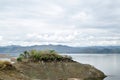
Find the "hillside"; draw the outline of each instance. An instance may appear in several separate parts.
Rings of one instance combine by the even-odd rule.
[[[18,71],[14,70],[6,70],[8,71],[3,70],[5,71],[0,71],[0,80],[31,80],[31,79]]]
[[[0,47],[0,53],[20,53],[24,51],[34,49],[38,50],[42,50],[49,49],[54,50],[60,53],[120,53],[120,46],[98,46],[84,47],[73,47],[62,45],[41,45],[27,46],[19,46],[11,45],[13,46],[8,46]]]
[[[104,73],[103,73],[92,66],[90,65],[77,63],[75,62],[64,62],[62,63],[58,62],[48,63],[44,62],[46,63],[38,62],[40,63],[36,63],[30,62],[32,63],[15,63],[14,65],[16,69],[8,70],[0,70],[0,80],[104,80],[102,79],[106,77],[105,76]]]
[[[35,63],[31,62],[33,63],[21,63],[17,64],[19,63],[14,64],[18,70],[19,70],[24,74],[25,74],[29,77],[34,80],[72,80],[69,78],[77,78],[74,80],[78,79],[79,80],[104,80],[102,79],[106,77],[105,76],[104,73],[103,73],[92,66],[91,65],[76,63],[78,62],[52,62],[54,63],[49,62],[41,63],[43,62]]]
[[[22,73],[13,65],[9,62],[7,61],[1,61],[0,59],[0,80],[31,80],[31,79]]]

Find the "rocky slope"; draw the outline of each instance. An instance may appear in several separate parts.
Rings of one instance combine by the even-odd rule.
[[[5,61],[0,61],[0,80],[29,80],[31,79],[20,72],[20,71],[16,69],[17,68],[10,63],[11,62]]]
[[[105,79],[105,77],[104,73],[99,70],[98,70],[92,66],[87,64],[82,64],[75,62],[36,62],[38,63],[30,62],[20,62],[18,63],[19,62],[15,63],[14,62],[13,66],[5,68],[6,69],[1,69],[0,72],[0,80],[103,80],[104,77]]]
[[[30,78],[17,71],[14,71],[8,70],[6,71],[0,71],[0,80],[32,80]]]
[[[82,64],[75,62],[41,62],[35,63],[31,62],[27,63],[29,62],[25,63],[21,62],[19,63],[15,63],[14,66],[23,74],[29,77],[34,80],[77,80],[75,79],[82,80],[103,80],[104,77],[105,79],[105,77],[104,73],[99,70],[98,70],[92,66],[87,64]]]

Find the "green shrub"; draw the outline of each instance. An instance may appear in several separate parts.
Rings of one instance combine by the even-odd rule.
[[[18,62],[22,62],[22,57],[18,57],[17,60]]]
[[[30,51],[26,51],[22,54],[20,54],[20,55],[17,59],[17,61],[23,61],[23,59],[28,61],[32,61],[36,62],[41,61],[47,62],[56,61],[72,61],[72,58],[68,56],[62,56],[58,54],[55,50],[44,50],[42,51],[32,50]]]

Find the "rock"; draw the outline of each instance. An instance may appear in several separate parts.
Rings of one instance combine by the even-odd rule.
[[[103,78],[107,77],[104,74],[104,73],[90,65],[86,64],[83,64],[75,62],[44,62],[44,65],[43,62],[34,63],[32,62],[26,63],[20,62],[22,63],[16,63],[14,64],[17,69],[27,76],[33,79],[48,80],[103,80]]]

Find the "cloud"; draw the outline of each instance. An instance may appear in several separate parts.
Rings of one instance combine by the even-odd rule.
[[[20,1],[12,0],[3,0],[5,1],[0,1],[0,37],[1,35],[0,40],[1,41],[0,45],[10,45],[12,44],[17,45],[21,45],[48,44],[60,44],[76,46],[100,45],[120,45],[120,37],[119,39],[120,33],[119,31],[120,27],[120,23],[119,25],[120,19],[120,1],[118,0],[103,0],[105,1],[97,0],[63,0],[65,1],[57,0],[46,0],[42,1],[36,0],[18,0]]]
[[[28,35],[26,36],[28,41],[32,41],[31,42],[33,41],[38,42],[51,42],[49,43],[53,42],[64,43],[73,41],[75,37],[77,34],[76,32],[66,32],[62,31],[62,32],[53,33],[49,33],[48,35],[48,33],[38,34],[34,33],[30,34],[26,34]],[[58,38],[58,36],[59,36],[59,37]]]
[[[84,12],[79,12],[81,13],[77,13],[77,14],[72,16],[72,19],[76,21],[85,22],[87,22],[90,17],[88,14]]]
[[[4,37],[0,36],[0,41],[4,39],[2,38]]]

